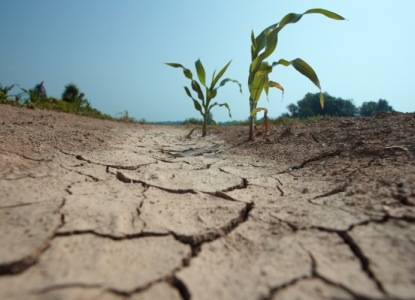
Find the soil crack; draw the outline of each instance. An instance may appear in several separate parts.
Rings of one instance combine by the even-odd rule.
[[[338,232],[338,234],[343,240],[349,246],[351,250],[360,261],[362,269],[368,276],[370,278],[374,281],[378,289],[385,295],[387,295],[387,294],[383,287],[381,282],[378,280],[373,272],[370,268],[370,263],[369,259],[365,256],[363,252],[347,232]]]
[[[246,221],[250,211],[253,209],[253,205],[247,202],[245,208],[240,211],[239,216],[233,219],[226,224],[220,228],[200,235],[190,235],[192,236],[182,235],[178,234],[173,231],[169,231],[175,238],[177,240],[185,244],[188,244],[192,246],[199,246],[204,243],[213,241],[219,238],[226,236],[242,223]]]
[[[62,214],[61,215],[60,222],[47,236],[37,247],[32,253],[25,257],[17,261],[10,263],[0,265],[0,276],[7,275],[15,275],[19,274],[23,272],[35,264],[38,260],[41,255],[49,246],[57,232],[64,224],[64,218]],[[57,209],[59,209],[64,205],[64,200],[60,205]]]
[[[309,163],[320,160],[327,157],[336,156],[340,154],[341,152],[338,148],[337,150],[330,152],[324,152],[321,154],[315,157],[308,159],[304,161],[300,164],[292,167],[291,169],[293,170],[302,168]]]

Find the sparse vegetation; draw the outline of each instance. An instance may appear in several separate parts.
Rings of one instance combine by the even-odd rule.
[[[128,115],[128,111],[126,111],[118,117],[112,117],[102,113],[98,110],[92,107],[90,102],[86,99],[84,99],[85,94],[80,92],[79,88],[73,83],[66,85],[61,99],[53,97],[48,97],[43,82],[42,82],[31,89],[20,88],[22,92],[10,96],[9,93],[17,84],[3,87],[0,83],[0,104],[5,104],[36,109],[44,109],[51,110],[97,118],[124,122],[146,124],[146,120],[143,118],[138,121]]]
[[[127,110],[125,110],[125,111],[117,113],[116,116],[119,115],[118,119],[121,121],[128,123],[135,123],[137,122],[134,118],[129,116],[129,114]]]

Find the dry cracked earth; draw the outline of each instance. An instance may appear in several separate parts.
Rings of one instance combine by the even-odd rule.
[[[259,136],[254,142],[246,142],[247,127],[221,127],[212,130],[207,137],[184,138],[189,129],[181,126],[158,126],[117,123],[48,111],[39,111],[0,105],[0,299],[103,299],[107,300],[140,299],[395,299],[415,299],[415,137],[415,114],[379,114],[373,118],[331,118],[314,123],[272,127],[266,141]]]

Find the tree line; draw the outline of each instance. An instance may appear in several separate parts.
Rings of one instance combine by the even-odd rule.
[[[19,93],[12,95],[8,94],[17,84],[3,87],[0,83],[0,104],[8,104],[18,106],[25,106],[29,108],[49,109],[71,113],[103,117],[103,114],[97,110],[91,107],[91,103],[85,98],[85,94],[81,92],[77,85],[73,83],[70,83],[66,85],[60,99],[50,96],[48,97],[43,81],[40,83],[35,85],[35,87],[28,89],[21,88]]]
[[[281,117],[295,118],[306,119],[311,117],[329,115],[327,116],[344,117],[368,117],[376,115],[380,111],[390,112],[394,111],[393,107],[389,105],[388,101],[380,98],[377,102],[373,101],[364,102],[360,107],[357,107],[352,100],[347,100],[340,98],[333,97],[327,93],[324,93],[324,108],[323,110],[320,104],[320,93],[311,94],[313,93],[307,93],[304,98],[300,100],[295,104],[293,103],[287,106],[289,113],[283,113]]]

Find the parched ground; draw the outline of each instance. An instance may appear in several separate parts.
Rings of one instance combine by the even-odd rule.
[[[257,136],[255,142],[247,142],[247,127],[213,127],[205,139],[195,135],[190,139],[184,138],[189,129],[183,126],[157,126],[119,123],[48,111],[39,111],[0,105],[0,299],[100,299],[111,300],[136,299],[415,299],[415,114],[381,113],[372,118],[329,118],[313,123],[271,127],[267,139]]]

